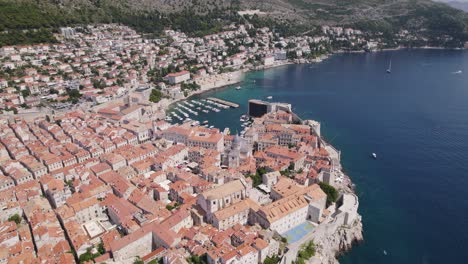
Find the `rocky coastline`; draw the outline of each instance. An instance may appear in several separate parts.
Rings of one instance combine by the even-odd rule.
[[[351,225],[338,225],[331,223],[322,224],[315,229],[313,233],[315,234],[313,240],[316,246],[316,255],[308,261],[311,264],[316,264],[320,263],[327,264],[335,264],[339,263],[338,258],[340,256],[351,250],[353,246],[364,241],[363,234],[362,216],[358,215],[355,220]]]

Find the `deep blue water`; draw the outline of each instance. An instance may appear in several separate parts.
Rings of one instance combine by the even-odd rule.
[[[221,128],[230,127],[232,131],[239,129],[239,116],[246,111],[247,100],[251,98],[265,99],[270,94],[275,101],[292,103],[294,111],[303,117],[317,120],[322,123],[322,134],[342,152],[343,166],[357,186],[357,192],[360,198],[360,212],[363,217],[365,242],[339,259],[343,263],[468,263],[468,197],[468,52],[440,50],[404,50],[366,54],[350,54],[336,55],[321,64],[289,66],[247,74],[241,90],[237,91],[232,87],[204,94],[200,97],[214,96],[242,104],[239,109],[207,114],[199,118]],[[392,74],[384,73],[392,59]],[[379,160],[373,160],[369,157],[372,152],[377,153]],[[462,74],[454,74],[460,70]]]

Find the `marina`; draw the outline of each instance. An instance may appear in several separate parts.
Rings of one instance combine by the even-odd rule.
[[[167,112],[165,120],[166,121],[173,124],[180,123],[188,123],[192,126],[202,126],[208,128],[213,128],[218,126],[210,121],[214,115],[220,117],[220,119],[228,118],[232,118],[233,114],[238,117],[233,118],[239,120],[235,130],[231,127],[225,127],[222,132],[227,135],[232,131],[236,134],[244,135],[251,126],[252,124],[251,119],[245,114],[240,114],[241,109],[240,109],[238,104],[214,97],[208,97],[206,98],[195,98],[177,102],[173,104],[171,108]]]
[[[210,98],[207,98],[207,100],[222,104],[233,108],[238,108],[239,106],[239,104],[238,104],[224,100],[212,97],[208,97]]]

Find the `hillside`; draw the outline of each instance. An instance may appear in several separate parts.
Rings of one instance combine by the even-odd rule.
[[[29,0],[0,0],[0,32],[0,45],[41,42],[52,38],[51,31],[61,26],[81,24],[118,22],[131,26],[144,33],[158,33],[167,26],[184,31],[192,35],[203,35],[218,31],[226,24],[241,20],[235,11],[249,9],[260,9],[264,14],[255,22],[274,26],[287,33],[294,33],[298,30],[310,30],[313,26],[326,24],[351,26],[367,30],[372,30],[392,34],[404,29],[421,33],[430,37],[448,35],[462,42],[468,39],[468,14],[445,5],[427,0],[189,0]],[[40,31],[20,31],[24,29],[43,29]]]

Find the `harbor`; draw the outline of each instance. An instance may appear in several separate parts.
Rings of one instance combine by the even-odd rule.
[[[238,104],[224,100],[212,97],[208,97],[210,98],[207,98],[207,100],[221,104],[234,108],[238,108],[239,106],[239,104]]]
[[[224,131],[223,134],[228,134],[232,133],[243,135],[252,123],[249,117],[245,113],[246,109],[241,109],[239,104],[226,100],[213,97],[208,97],[204,98],[200,97],[192,97],[186,100],[175,102],[167,111],[165,120],[170,123],[175,124],[189,123],[193,126],[203,126],[207,128],[211,128],[218,127]],[[237,120],[235,126],[223,127],[219,127],[217,121],[225,119]]]

